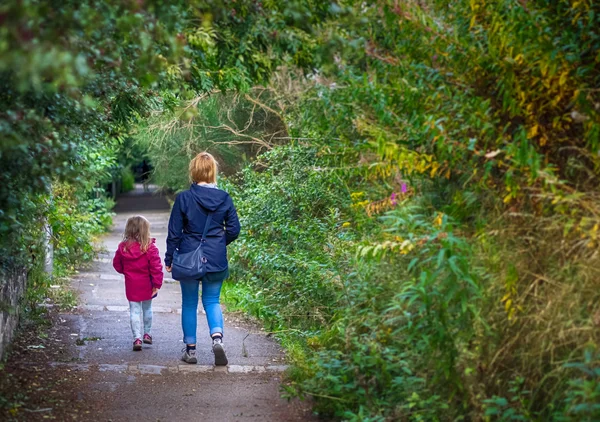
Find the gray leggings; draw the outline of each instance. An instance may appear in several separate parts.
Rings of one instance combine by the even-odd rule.
[[[143,321],[143,334],[150,334],[152,323],[152,300],[146,300],[148,301],[136,302],[129,301],[130,309],[130,317],[131,327],[134,339],[142,339],[142,319]]]

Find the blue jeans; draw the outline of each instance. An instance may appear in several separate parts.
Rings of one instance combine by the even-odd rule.
[[[150,334],[152,323],[152,300],[146,300],[148,301],[136,302],[129,301],[130,309],[130,323],[134,339],[142,339],[142,334]]]
[[[215,273],[207,273],[202,280],[202,302],[205,310],[211,337],[215,333],[223,333],[223,317],[220,305],[220,293],[223,282],[229,274],[228,270]],[[184,281],[180,282],[182,293],[182,326],[184,335],[183,340],[185,344],[196,344],[197,318],[197,311],[199,299],[199,288],[200,280],[195,281]]]

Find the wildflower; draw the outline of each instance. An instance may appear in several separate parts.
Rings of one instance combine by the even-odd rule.
[[[397,196],[395,192],[393,192],[390,197],[391,204],[394,206],[398,205],[397,204],[397,200],[396,198]]]
[[[403,194],[407,193],[407,185],[406,183],[402,183],[401,186],[401,193],[403,193]]]

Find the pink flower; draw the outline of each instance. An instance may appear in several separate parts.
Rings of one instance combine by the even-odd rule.
[[[396,198],[397,196],[395,192],[393,192],[390,197],[390,200],[393,206],[397,205],[397,201]]]
[[[401,193],[407,193],[407,187],[406,183],[402,183],[401,186]]]

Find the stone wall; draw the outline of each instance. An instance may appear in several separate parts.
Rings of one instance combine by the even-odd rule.
[[[26,271],[10,271],[12,272],[0,273],[0,357],[2,357],[7,349],[12,339],[18,324],[20,309],[20,300],[24,295],[26,286],[27,276]]]

